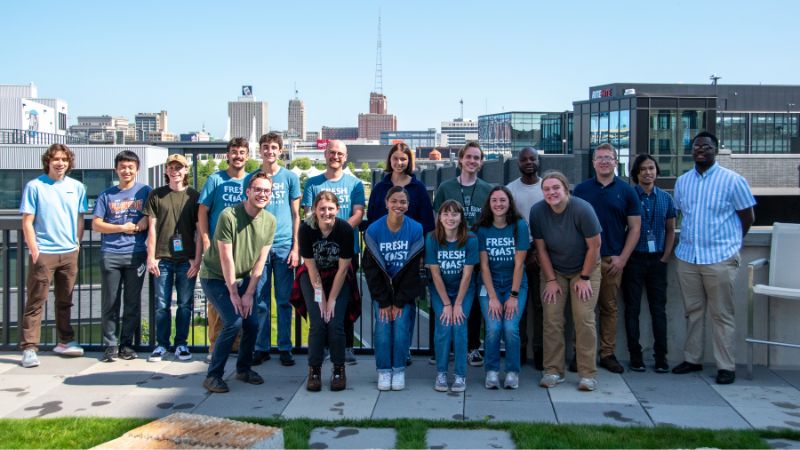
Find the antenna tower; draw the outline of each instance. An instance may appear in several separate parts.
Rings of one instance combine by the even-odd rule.
[[[462,121],[464,117],[463,109],[464,101],[463,103],[463,98],[459,100],[460,106],[460,115],[459,117]]]
[[[381,16],[379,10],[378,26],[376,59],[375,78],[374,92],[382,95],[382,51],[381,28]]]

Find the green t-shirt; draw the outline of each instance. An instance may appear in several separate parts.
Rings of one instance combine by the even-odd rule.
[[[273,243],[276,227],[276,220],[274,216],[265,210],[260,210],[256,216],[252,217],[247,213],[243,203],[227,208],[220,214],[211,245],[205,254],[199,276],[203,278],[224,280],[221,264],[218,243],[220,241],[233,244],[233,257],[236,279],[240,280],[249,275],[260,255],[261,251],[264,247]]]
[[[461,204],[464,209],[468,227],[471,227],[477,220],[493,186],[487,182],[479,178],[477,179],[475,184],[468,186],[462,186],[459,182],[459,178],[453,178],[442,183],[437,190],[434,197],[433,207],[437,214],[441,205],[447,200],[455,200]]]
[[[147,200],[143,213],[151,218],[156,218],[156,235],[155,258],[160,259],[166,259],[178,262],[187,261],[195,257],[195,236],[198,213],[198,205],[199,193],[190,186],[181,191],[173,191],[167,184],[152,191]]]

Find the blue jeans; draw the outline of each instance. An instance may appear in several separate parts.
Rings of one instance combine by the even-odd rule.
[[[277,247],[272,247],[262,275],[258,282],[257,291],[257,308],[259,328],[255,346],[256,351],[269,351],[271,346],[271,298],[273,279],[274,279],[278,326],[277,342],[279,351],[288,351],[292,349],[291,335],[292,307],[289,302],[294,278],[294,270],[286,263],[291,247],[283,245]]]
[[[499,371],[500,361],[500,343],[502,338],[505,342],[506,350],[505,368],[506,372],[520,372],[520,348],[521,344],[519,324],[526,305],[528,288],[526,277],[524,273],[519,291],[517,312],[511,320],[506,320],[502,310],[500,320],[490,317],[488,308],[489,298],[482,285],[479,298],[482,314],[485,322],[484,357],[486,371]],[[498,299],[502,306],[509,299],[512,284],[511,275],[497,280],[493,280],[493,285]]]
[[[415,309],[412,304],[408,304],[403,308],[401,316],[392,321],[381,321],[379,316],[380,312],[380,307],[377,302],[373,302],[374,318],[374,347],[377,372],[392,372],[399,373],[404,372],[412,335],[409,332],[409,324]]]
[[[254,311],[246,318],[242,318],[234,309],[224,280],[200,278],[200,283],[208,300],[213,304],[222,322],[222,328],[216,340],[207,375],[221,378],[224,374],[225,366],[240,328],[242,329],[242,336],[239,346],[236,369],[237,373],[248,372],[251,368],[256,335],[258,328],[258,320]],[[240,296],[245,292],[251,279],[247,277],[241,283],[238,289]]]
[[[174,285],[177,295],[177,308],[175,322],[176,329],[175,346],[186,345],[193,308],[193,297],[196,278],[188,278],[187,273],[190,266],[190,262],[174,262],[161,259],[158,264],[160,275],[157,279],[155,296],[156,306],[156,336],[158,345],[169,350],[172,321],[171,312],[171,304],[172,290]]]
[[[449,352],[452,340],[455,354],[454,367],[454,372],[456,376],[466,377],[467,367],[467,319],[474,297],[474,283],[470,282],[462,304],[462,310],[465,316],[461,324],[457,325],[453,324],[447,325],[442,324],[440,318],[444,307],[441,299],[432,282],[429,286],[431,301],[435,316],[435,322],[434,343],[436,359],[437,372],[444,373],[448,372]],[[453,303],[456,295],[452,295],[448,302]]]

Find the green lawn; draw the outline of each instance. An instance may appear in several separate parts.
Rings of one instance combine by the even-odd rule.
[[[683,429],[668,427],[642,428],[628,427],[503,423],[436,421],[413,419],[387,420],[354,420],[330,421],[299,419],[243,419],[245,421],[283,428],[286,448],[308,448],[311,430],[316,427],[339,426],[368,427],[391,427],[398,430],[396,448],[422,448],[426,446],[425,435],[428,428],[475,428],[509,430],[518,448],[696,448],[700,447],[723,448],[769,448],[764,439],[769,438],[800,439],[800,432],[789,431]],[[88,448],[118,437],[127,431],[148,422],[144,419],[61,418],[57,419],[0,419],[0,448]]]

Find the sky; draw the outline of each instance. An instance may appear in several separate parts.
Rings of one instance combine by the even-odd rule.
[[[252,85],[256,99],[268,101],[269,126],[273,131],[287,128],[288,101],[294,97],[295,83],[305,105],[309,132],[325,126],[357,126],[358,113],[368,112],[369,94],[375,86],[378,15],[382,18],[383,93],[387,96],[389,112],[396,115],[399,131],[439,128],[441,122],[460,116],[459,99],[464,99],[464,118],[506,111],[571,111],[573,101],[588,99],[590,86],[618,82],[706,84],[711,73],[721,76],[720,84],[800,84],[800,61],[797,50],[797,18],[800,14],[800,1],[600,1],[353,1],[149,1],[124,2],[94,1],[11,0],[0,3],[0,84],[37,84],[40,98],[62,98],[69,103],[70,126],[81,115],[127,116],[132,122],[135,113],[169,111],[169,132],[178,133],[205,129],[219,139],[226,133],[227,103],[240,95],[242,85]]]

